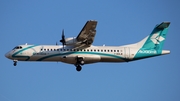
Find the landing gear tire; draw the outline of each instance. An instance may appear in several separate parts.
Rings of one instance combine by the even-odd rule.
[[[81,71],[82,68],[79,64],[76,68],[76,69],[78,72]]]
[[[17,60],[13,60],[14,64],[12,65],[16,66],[17,64]]]
[[[17,62],[13,62],[15,63],[12,65],[16,66],[17,64]]]

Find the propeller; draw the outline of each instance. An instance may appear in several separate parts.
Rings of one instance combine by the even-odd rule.
[[[66,45],[65,37],[64,32],[64,28],[62,31],[62,34],[60,42],[62,43],[64,49],[64,45]]]

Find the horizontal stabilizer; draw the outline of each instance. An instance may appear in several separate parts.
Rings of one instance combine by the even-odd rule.
[[[162,50],[162,54],[164,55],[165,54],[170,54],[170,51],[168,50]]]
[[[155,28],[162,29],[167,28],[170,24],[170,22],[162,22],[161,24],[157,25],[157,27]]]

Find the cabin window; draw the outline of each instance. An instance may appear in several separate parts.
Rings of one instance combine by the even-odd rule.
[[[43,50],[42,48],[41,51]]]
[[[66,49],[63,50],[66,51]]]
[[[49,49],[46,50],[49,51]]]
[[[119,50],[116,51],[119,52]]]
[[[109,50],[106,51],[109,52]]]
[[[69,49],[66,50],[69,51]]]
[[[103,52],[103,50],[100,51]]]
[[[96,49],[93,50],[96,52]]]
[[[106,52],[106,50],[103,51]]]
[[[52,48],[51,51],[53,51]]]
[[[86,50],[89,51],[89,49]]]
[[[53,50],[56,51],[56,49]]]
[[[81,48],[80,51],[83,51]]]
[[[92,48],[91,51],[93,51]]]
[[[46,49],[43,50],[46,51]]]
[[[59,49],[56,50],[59,51]]]
[[[116,50],[113,51],[116,52]]]

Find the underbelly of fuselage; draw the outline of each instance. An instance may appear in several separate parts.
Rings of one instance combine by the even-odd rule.
[[[76,64],[77,60],[77,55],[60,56],[56,56],[51,55],[47,56],[32,56],[21,58],[20,59],[16,58],[17,60],[22,61],[40,61],[44,62],[42,61],[57,62],[62,62],[70,64]],[[103,56],[95,55],[86,55],[88,56],[84,55],[80,55],[78,56],[82,56],[84,60],[85,63],[83,64],[87,64],[101,62],[126,62],[126,60],[122,58],[116,57]]]
[[[101,62],[126,62],[124,59],[118,58],[106,57],[102,56],[101,59],[100,63]]]

